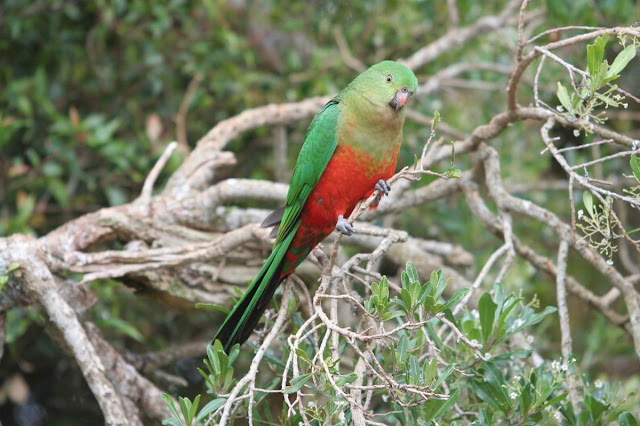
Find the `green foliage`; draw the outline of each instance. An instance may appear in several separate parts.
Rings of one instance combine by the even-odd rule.
[[[584,394],[579,406],[579,413],[575,413],[571,405],[567,404],[560,409],[564,423],[571,426],[583,426],[592,425],[601,426],[613,424],[620,424],[637,425],[638,423],[634,415],[625,407],[625,403],[614,402],[615,396],[619,391],[616,385],[612,387],[609,383],[597,381],[592,386],[588,383],[583,383]]]
[[[627,108],[629,104],[621,102],[625,97],[617,92],[618,86],[610,83],[620,77],[620,73],[624,70],[636,54],[636,49],[640,44],[636,39],[624,47],[625,39],[620,40],[624,48],[616,57],[611,66],[605,58],[605,49],[608,39],[608,34],[596,38],[595,42],[587,46],[587,65],[588,75],[584,78],[582,83],[571,92],[561,83],[557,83],[557,96],[561,104],[560,110],[566,111],[566,116],[572,120],[576,119],[601,123],[607,119],[602,111],[596,112],[597,108],[603,106],[616,108],[620,106]],[[583,130],[590,132],[590,127],[586,126]]]
[[[406,270],[402,272],[401,279],[402,286],[400,296],[400,298],[396,297],[392,300],[392,304],[400,308],[394,312],[394,317],[404,315],[415,321],[420,321],[418,313],[422,313],[428,318],[447,309],[454,304],[458,302],[468,293],[469,289],[461,289],[456,292],[450,300],[445,302],[441,297],[448,283],[441,270],[435,271],[431,274],[430,281],[424,284],[420,284],[418,274],[414,264],[408,261]]]
[[[239,353],[239,344],[233,347],[229,355],[225,353],[220,341],[216,340],[213,344],[207,345],[207,358],[203,360],[207,371],[198,368],[199,372],[204,379],[207,387],[207,393],[215,396],[229,392],[235,383],[233,365]],[[162,394],[173,416],[163,421],[163,425],[180,426],[196,426],[204,424],[211,414],[215,412],[225,404],[227,397],[215,397],[199,410],[200,395],[196,396],[193,401],[185,397],[178,397],[180,412],[176,407],[173,398],[167,394]]]
[[[432,272],[428,282],[422,283],[412,262],[408,262],[401,276],[400,295],[390,299],[390,283],[386,277],[371,285],[371,294],[362,302],[367,314],[394,332],[388,340],[380,340],[374,347],[376,371],[388,378],[380,381],[374,375],[368,385],[384,384],[373,389],[371,400],[375,421],[387,424],[470,424],[477,425],[511,424],[533,425],[537,424],[604,425],[619,418],[631,425],[636,420],[617,396],[618,391],[599,381],[592,387],[585,381],[578,387],[585,400],[579,403],[580,415],[575,415],[563,386],[570,371],[574,373],[575,359],[568,364],[561,361],[544,362],[536,366],[529,365],[532,350],[520,346],[512,337],[529,331],[555,311],[552,306],[537,311],[538,300],[526,303],[523,297],[506,293],[501,284],[495,284],[491,290],[480,295],[478,310],[453,314],[452,308],[467,294],[468,289],[459,290],[450,297],[444,297],[448,282],[440,270]],[[288,344],[281,356],[268,356],[263,361],[265,373],[256,378],[274,393],[281,389],[282,411],[278,418],[270,417],[276,399],[271,399],[268,407],[259,404],[264,395],[256,391],[256,404],[249,408],[243,400],[237,402],[238,415],[246,416],[246,410],[253,410],[254,421],[269,421],[289,425],[302,421],[301,408],[292,401],[304,397],[304,416],[313,424],[351,424],[351,405],[345,398],[360,379],[355,367],[360,358],[343,336],[339,337],[338,359],[334,358],[330,348],[317,352],[325,332],[311,333],[296,346],[294,354],[288,354]],[[220,343],[208,347],[206,365],[220,365],[202,373],[210,392],[215,386],[214,395],[226,392],[238,382],[229,366],[238,354],[238,346],[234,347],[228,361]],[[171,425],[187,425],[196,414],[197,399],[190,405],[185,403],[180,413],[173,407]],[[281,359],[298,364],[298,375],[287,379],[286,387],[280,388],[284,366]],[[214,424],[221,411],[208,410],[207,415],[213,413]],[[214,406],[218,409],[227,401],[222,396]],[[453,324],[460,332],[460,336],[447,324]],[[429,398],[419,392],[432,392]]]
[[[206,372],[199,368],[198,371],[205,380],[207,388],[207,392],[214,395],[223,394],[229,391],[233,384],[233,377],[234,369],[232,365],[236,359],[239,353],[239,345],[234,345],[229,355],[226,354],[219,340],[216,340],[213,345],[207,345],[207,359],[203,360],[207,370]]]
[[[393,41],[393,52],[383,56],[406,56],[415,49],[415,36],[409,32],[398,33],[399,26],[421,26],[426,12],[435,23],[446,23],[446,7],[411,3],[399,8],[389,8],[386,1],[346,4],[332,2],[316,7],[270,0],[253,6],[240,2],[177,0],[160,4],[148,0],[83,2],[77,1],[11,0],[3,7],[0,28],[0,132],[1,167],[0,186],[6,188],[0,208],[0,236],[22,231],[40,235],[82,212],[95,210],[98,206],[117,205],[137,197],[146,174],[169,141],[177,138],[174,123],[189,83],[199,76],[190,104],[186,139],[192,144],[214,124],[249,107],[335,92],[354,76],[336,54],[334,30],[340,28],[348,40],[361,40],[353,52],[370,63],[376,62],[374,57]],[[241,164],[250,150],[255,170],[248,170],[249,175],[269,176],[270,149],[255,141],[265,137],[264,129],[233,142]],[[163,125],[157,139],[145,131],[147,120],[153,116]],[[302,122],[291,137],[293,144],[301,144],[306,125]],[[471,7],[465,17],[472,23],[483,11]],[[172,172],[181,159],[176,153],[164,173]],[[377,17],[371,22],[353,18],[365,16]]]
[[[379,283],[371,283],[371,289],[372,295],[364,304],[365,308],[373,315],[377,315],[383,321],[390,319],[393,314],[389,311],[390,305],[389,288],[389,284],[385,276]]]
[[[200,400],[200,395],[196,396],[193,401],[185,397],[179,397],[178,399],[180,410],[179,412],[172,397],[167,394],[163,394],[162,397],[166,402],[174,418],[165,419],[162,423],[163,425],[178,426],[194,426],[203,425],[209,415],[217,410],[223,405],[226,400],[225,398],[218,398],[213,400],[208,403],[198,411]]]

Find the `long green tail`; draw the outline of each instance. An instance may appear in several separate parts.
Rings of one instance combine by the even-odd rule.
[[[290,246],[299,225],[299,221],[285,238],[274,246],[271,254],[256,277],[250,284],[247,290],[228,315],[213,340],[219,339],[228,353],[231,347],[236,343],[242,343],[246,341],[256,326],[283,278],[281,275],[284,257]]]

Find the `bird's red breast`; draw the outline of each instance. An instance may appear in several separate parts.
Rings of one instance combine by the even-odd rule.
[[[284,266],[281,275],[281,279],[292,273],[295,268],[317,244],[326,238],[335,228],[338,216],[342,215],[347,218],[360,200],[371,195],[377,182],[381,179],[388,180],[395,172],[399,145],[395,148],[390,156],[382,159],[375,159],[364,152],[358,151],[349,146],[339,145],[319,180],[310,194],[301,212],[301,222],[289,250],[285,256]]]

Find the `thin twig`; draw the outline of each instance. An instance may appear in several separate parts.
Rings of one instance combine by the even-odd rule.
[[[158,177],[163,168],[164,168],[170,157],[178,145],[176,141],[169,143],[167,147],[163,153],[159,158],[148,175],[144,182],[140,197],[141,201],[146,204],[150,201],[152,194],[153,188]]]

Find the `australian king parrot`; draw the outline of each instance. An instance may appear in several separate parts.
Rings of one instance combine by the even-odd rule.
[[[315,246],[335,230],[349,236],[355,231],[347,219],[359,201],[371,195],[376,189],[385,194],[391,189],[387,181],[394,173],[402,138],[402,131],[405,118],[405,106],[417,87],[417,78],[411,70],[398,62],[384,61],[370,67],[359,75],[343,90],[323,107],[310,124],[293,173],[284,208],[277,210],[265,219],[263,226],[279,225],[271,254],[244,294],[229,313],[215,338],[220,340],[227,353],[234,344],[246,341],[254,329],[280,283],[300,264]]]

